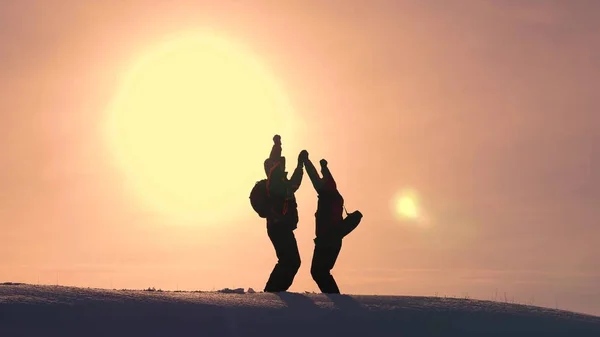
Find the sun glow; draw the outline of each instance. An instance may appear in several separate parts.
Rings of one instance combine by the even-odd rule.
[[[418,220],[422,218],[422,211],[420,208],[417,193],[411,190],[405,189],[398,193],[394,200],[394,210],[397,216],[404,219],[414,220]]]
[[[107,113],[106,134],[108,145],[117,165],[123,173],[129,189],[146,208],[185,222],[211,222],[224,220],[240,209],[249,208],[247,199],[252,184],[263,176],[262,162],[269,154],[272,134],[281,133],[287,145],[293,142],[293,113],[288,99],[274,77],[255,56],[243,47],[213,33],[195,32],[172,37],[142,55],[125,74]]]

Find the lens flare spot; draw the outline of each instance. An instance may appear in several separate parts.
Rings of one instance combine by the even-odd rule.
[[[402,218],[400,219],[417,220],[422,217],[422,211],[419,204],[419,200],[417,195],[413,190],[405,189],[398,193],[394,201],[394,209],[396,216]]]
[[[398,210],[399,214],[405,217],[412,218],[418,218],[419,213],[418,210],[415,200],[414,201],[411,197],[405,196],[398,201]]]

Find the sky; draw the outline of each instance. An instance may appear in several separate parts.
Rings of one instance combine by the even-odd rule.
[[[118,168],[101,128],[125,76],[142,54],[175,34],[210,29],[250,50],[284,94],[292,112],[293,128],[282,134],[285,155],[291,164],[300,150],[306,147],[314,161],[326,157],[349,210],[360,209],[365,216],[359,228],[347,237],[333,273],[343,292],[358,294],[439,295],[516,301],[600,315],[599,227],[595,207],[600,199],[599,105],[596,81],[600,76],[599,3],[592,1],[348,1],[52,1],[4,1],[0,5],[0,161],[0,280],[110,288],[212,289],[236,286],[262,289],[276,259],[263,221],[252,212],[247,197],[253,183],[262,178],[262,162],[270,151],[272,134],[242,121],[260,111],[231,112],[230,121],[240,121],[234,132],[204,119],[211,131],[198,148],[226,146],[229,175],[210,177],[217,183],[196,191],[198,199],[210,199],[211,191],[230,181],[231,210],[220,219],[205,219],[183,225],[145,205],[130,191],[131,177]],[[297,193],[300,221],[296,234],[303,263],[291,291],[318,291],[309,274],[313,246],[316,194],[306,182]],[[394,211],[395,197],[407,188],[417,193],[420,219],[403,219]],[[174,88],[188,88],[195,83],[181,83]]]

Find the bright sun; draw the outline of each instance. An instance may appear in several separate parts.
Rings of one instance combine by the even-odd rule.
[[[251,186],[264,175],[262,163],[269,153],[273,134],[281,133],[288,145],[293,137],[293,113],[288,99],[274,77],[256,57],[242,46],[213,33],[194,32],[173,37],[142,54],[125,74],[107,114],[106,133],[108,143],[117,165],[125,175],[127,184],[144,207],[170,217],[174,221],[207,223],[225,220],[243,208],[248,208],[248,197]]]

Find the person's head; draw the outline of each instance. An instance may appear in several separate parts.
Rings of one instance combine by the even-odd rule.
[[[278,176],[284,176],[286,175],[285,166],[286,161],[284,156],[277,158],[269,158],[264,161],[264,167],[267,177],[271,176],[274,174]]]
[[[337,191],[337,187],[335,181],[334,181],[330,179],[322,178],[320,187],[319,192],[323,192],[325,193],[329,192],[333,192]]]

